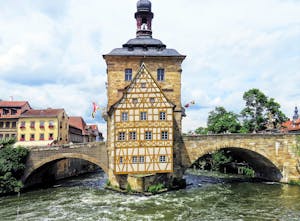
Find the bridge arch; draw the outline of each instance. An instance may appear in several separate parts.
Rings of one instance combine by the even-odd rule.
[[[182,136],[183,145],[181,159],[182,157],[182,165],[186,168],[190,167],[195,161],[205,154],[214,152],[223,149],[227,149],[243,157],[249,161],[251,161],[252,166],[257,167],[261,166],[261,168],[270,168],[265,171],[261,170],[262,174],[270,173],[274,175],[265,175],[267,179],[272,178],[271,180],[286,182],[299,179],[300,174],[296,167],[299,165],[299,156],[296,155],[293,149],[296,143],[297,135],[283,134],[223,134],[219,135]]]
[[[248,148],[242,147],[235,147],[221,146],[217,148],[213,147],[214,148],[209,148],[204,152],[197,156],[198,158],[192,161],[190,165],[194,164],[197,160],[206,155],[215,152],[223,150],[234,159],[239,159],[239,161],[245,162],[253,169],[254,169],[256,177],[272,181],[280,181],[283,177],[282,173],[280,169],[280,164],[271,160],[271,156],[269,156],[263,151],[254,151]]]
[[[32,173],[43,166],[49,163],[57,161],[63,159],[72,159],[70,158],[76,159],[80,159],[85,160],[98,166],[99,167],[106,173],[108,172],[106,162],[102,162],[98,159],[94,157],[92,157],[86,154],[80,153],[61,153],[53,155],[52,155],[40,160],[33,164],[30,168],[26,170],[22,178],[23,182],[25,183]]]
[[[106,142],[93,142],[91,143],[73,144],[58,146],[51,147],[47,146],[43,147],[34,147],[30,149],[29,155],[26,162],[26,168],[22,177],[23,184],[32,173],[48,163],[58,161],[61,159],[81,159],[92,163],[100,167],[106,173],[108,173],[108,158],[106,146]]]

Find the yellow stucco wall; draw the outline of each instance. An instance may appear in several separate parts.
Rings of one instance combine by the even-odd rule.
[[[20,117],[17,125],[18,135],[18,141],[22,141],[21,139],[22,135],[25,135],[25,139],[24,142],[33,141],[29,139],[33,133],[35,138],[34,141],[40,141],[40,134],[44,134],[44,139],[45,141],[52,140],[48,138],[50,134],[53,134],[53,140],[55,140],[60,144],[68,143],[69,142],[68,133],[68,129],[69,127],[68,122],[68,118],[65,113],[65,117],[63,117],[63,112],[56,117]],[[50,123],[50,121],[53,121],[53,127],[49,127]],[[44,127],[41,126],[41,121],[44,121]],[[34,126],[32,129],[31,126],[31,122],[34,122]],[[23,129],[22,125],[22,122],[25,122],[25,126]]]

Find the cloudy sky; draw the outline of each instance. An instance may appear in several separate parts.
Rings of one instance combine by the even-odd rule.
[[[170,48],[176,49],[187,57],[183,64],[182,88],[182,103],[196,100],[196,105],[187,110],[187,116],[182,123],[184,131],[194,130],[199,126],[205,126],[208,112],[216,106],[224,106],[227,110],[239,112],[244,105],[242,98],[244,92],[252,88],[257,88],[280,103],[285,114],[290,117],[296,105],[300,106],[300,0],[156,0],[152,0],[152,9],[155,14],[153,25],[153,37],[160,39]],[[101,55],[108,53],[114,48],[119,47],[135,35],[136,28],[133,14],[136,10],[136,0],[50,0],[0,0],[0,99],[7,100],[12,96],[14,100],[28,100],[33,108],[65,108],[69,115],[80,115],[89,123],[97,123],[105,133],[105,123],[98,114],[96,119],[91,119],[92,102],[96,101],[101,106],[106,106],[106,65]]]

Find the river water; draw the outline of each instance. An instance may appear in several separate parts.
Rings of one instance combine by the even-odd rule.
[[[300,220],[300,187],[273,183],[262,183],[234,182],[222,179],[189,174],[186,177],[188,183],[193,183],[183,190],[175,191],[149,197],[126,195],[104,189],[106,177],[101,171],[99,173],[87,175],[83,177],[70,179],[57,184],[52,188],[36,190],[24,193],[19,196],[10,196],[0,198],[0,221],[13,220],[27,221],[44,220],[50,221],[55,220],[68,221],[81,220],[85,221],[104,220],[135,220],[183,220],[185,221],[193,220],[251,221],[267,220],[274,221],[280,220],[285,221]]]

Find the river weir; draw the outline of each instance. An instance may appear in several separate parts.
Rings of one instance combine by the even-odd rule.
[[[0,213],[1,221],[18,220],[28,220],[32,221],[49,220],[83,220],[87,221],[102,220],[195,220],[226,220],[230,221],[235,220],[243,221],[252,220],[269,220],[296,221],[300,220],[300,187],[275,183],[262,182],[258,183],[248,182],[239,182],[229,179],[199,175],[194,173],[184,175],[189,185],[186,189],[174,191],[148,197],[122,194],[105,189],[105,185],[107,178],[103,172],[99,172],[81,177],[69,179],[58,182],[51,188],[34,190],[23,193],[18,196],[9,196],[0,198]]]

